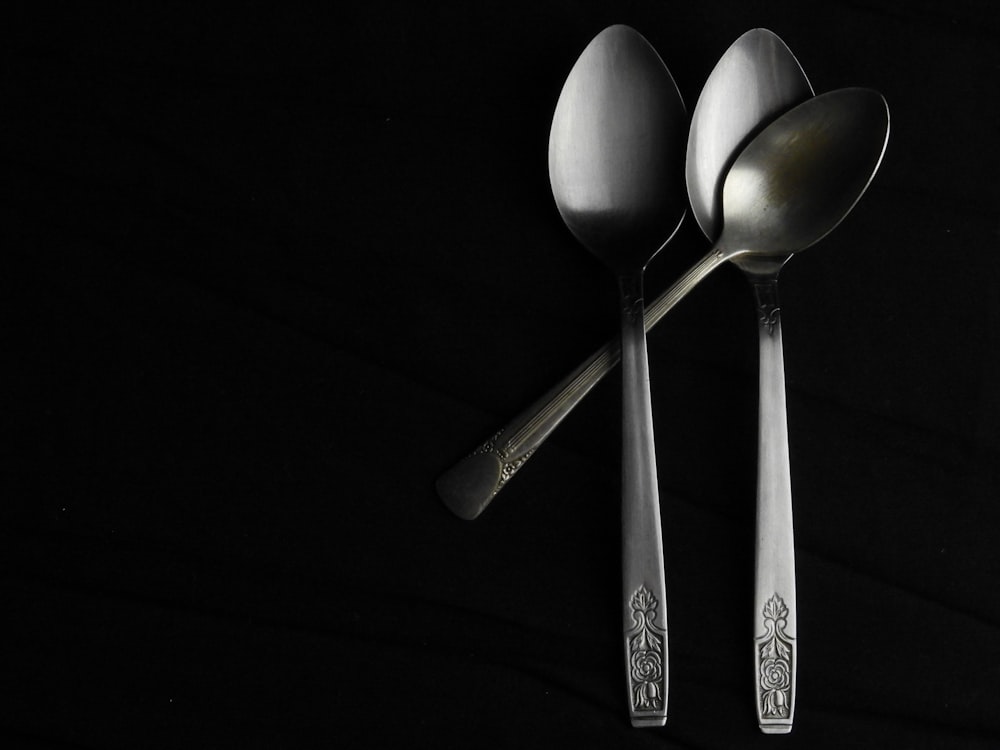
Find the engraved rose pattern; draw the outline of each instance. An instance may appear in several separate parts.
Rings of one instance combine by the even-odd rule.
[[[662,661],[659,654],[653,651],[638,651],[633,653],[631,658],[632,678],[636,681],[654,681],[659,679],[662,674]]]
[[[764,661],[761,667],[761,685],[764,690],[785,690],[790,687],[790,675],[788,662],[782,659],[771,658]]]
[[[661,686],[664,670],[663,660],[664,644],[663,631],[655,625],[655,620],[658,603],[656,597],[644,586],[637,589],[630,599],[631,613],[634,627],[628,634],[628,640],[630,671],[630,690],[633,711],[656,711],[663,707],[664,698]]]
[[[788,615],[788,609],[781,597],[775,594],[765,604],[762,613],[767,631],[759,648],[759,672],[761,705],[760,709],[762,718],[781,719],[789,718],[791,701],[792,639],[783,631]]]

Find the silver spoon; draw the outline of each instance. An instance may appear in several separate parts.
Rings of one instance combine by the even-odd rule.
[[[777,274],[791,256],[751,254],[732,259],[752,282],[758,307],[760,348],[756,582],[754,613],[757,712],[759,728],[765,733],[784,733],[791,730],[796,695],[797,637],[791,490],[780,321],[777,293]],[[812,89],[801,68],[788,49],[772,33],[759,29],[748,32],[719,60],[705,84],[694,111],[688,144],[686,174],[690,201],[696,221],[708,239],[713,242],[722,230],[722,186],[729,166],[755,131],[785,110],[812,96]],[[748,56],[759,64],[746,65]]]
[[[459,517],[469,520],[477,518],[507,482],[572,409],[617,362],[620,356],[620,343],[616,340],[600,349],[558,385],[533,404],[476,450],[442,475],[437,482],[438,493],[447,506]],[[728,108],[735,124],[729,135],[742,134],[732,142],[713,133],[712,142],[722,144],[715,151],[699,146],[698,150],[706,161],[700,169],[702,190],[689,194],[693,204],[717,203],[720,196],[718,189],[735,154],[735,146],[779,113],[812,94],[793,55],[776,35],[762,28],[746,33],[730,46],[717,65],[713,77],[722,69],[735,80],[732,88],[740,89],[739,98]],[[645,325],[647,332],[690,290],[676,285],[657,298],[645,311]],[[699,138],[692,126],[692,138],[695,144],[707,143],[708,139]],[[702,106],[703,114],[711,111]]]
[[[718,260],[735,260],[752,274],[762,274],[766,285],[790,255],[813,244],[834,228],[849,212],[866,189],[882,160],[889,133],[889,113],[882,95],[869,89],[852,88],[835,91],[807,100],[776,120],[751,141],[736,159],[725,180],[722,193],[723,225],[715,252]],[[769,323],[777,316],[761,322],[761,478],[759,487],[756,604],[763,621],[755,646],[758,723],[764,733],[787,733],[791,729],[795,683],[795,640],[794,578],[790,492],[787,476],[787,431],[784,419],[784,387],[781,364],[780,331]],[[754,254],[745,248],[759,248]]]
[[[554,111],[549,142],[549,175],[555,202],[566,225],[581,243],[614,272],[618,280],[621,305],[623,381],[622,533],[623,545],[623,619],[630,715],[633,726],[662,726],[666,720],[668,680],[663,555],[644,320],[643,275],[646,264],[672,237],[683,219],[687,205],[682,179],[687,117],[679,91],[659,55],[639,33],[626,26],[616,24],[599,33],[581,54],[566,80]]]

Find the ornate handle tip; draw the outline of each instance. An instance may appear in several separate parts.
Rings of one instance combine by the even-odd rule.
[[[785,631],[790,617],[789,609],[781,597],[776,592],[765,604],[761,611],[765,634],[756,638],[755,649],[757,709],[759,729],[766,734],[785,734],[791,731],[793,722],[795,691],[795,673],[797,665],[796,640]]]
[[[437,479],[436,488],[439,496],[449,510],[461,519],[474,520],[483,512],[497,491],[502,473],[502,463],[494,453],[477,453],[465,458]]]
[[[625,633],[625,640],[628,674],[630,715],[632,727],[648,727],[663,726],[666,721],[668,681],[667,630],[658,623],[658,610],[661,606],[656,596],[643,585],[632,594],[628,602],[629,617],[631,626]]]

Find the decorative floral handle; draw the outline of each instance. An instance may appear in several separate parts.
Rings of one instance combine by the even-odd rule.
[[[786,632],[791,613],[782,598],[776,592],[762,608],[764,635],[757,637],[755,649],[757,688],[757,708],[759,725],[763,733],[788,733],[791,729],[794,709],[796,650],[795,639]]]
[[[666,630],[656,623],[660,604],[656,596],[645,587],[641,587],[632,594],[630,602],[632,629],[626,632],[626,648],[629,668],[628,681],[631,717],[634,726],[661,726],[666,719],[667,676]]]
[[[792,727],[795,697],[795,673],[797,666],[795,640],[797,636],[793,519],[780,312],[777,289],[777,272],[775,268],[770,275],[760,276],[753,280],[757,305],[760,353],[756,568],[755,581],[755,646],[758,724],[762,732],[768,734],[789,733]]]
[[[631,724],[636,727],[663,726],[666,720],[667,693],[666,600],[664,560],[648,367],[645,340],[641,274],[620,278],[622,313],[623,412],[622,475],[623,630],[626,640],[626,669],[628,677]]]

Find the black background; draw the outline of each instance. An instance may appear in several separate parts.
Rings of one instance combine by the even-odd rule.
[[[4,464],[0,518],[0,735],[5,747],[85,748],[475,747],[991,747],[1000,747],[1000,496],[1000,268],[996,142],[1000,29],[986,0],[791,2],[464,3],[380,4],[323,13],[248,4],[235,14],[80,10],[12,19],[2,53],[3,235]],[[795,731],[788,738],[762,737],[756,728],[751,665],[757,354],[751,291],[739,271],[725,266],[702,284],[649,337],[668,585],[671,667],[670,721],[662,731],[628,727],[620,639],[620,381],[611,376],[578,408],[475,523],[456,520],[435,497],[433,480],[617,331],[615,281],[563,227],[548,190],[546,151],[549,121],[564,77],[588,41],[609,23],[629,23],[647,37],[672,71],[690,111],[718,56],[748,28],[771,28],[797,55],[817,92],[866,85],[884,93],[894,119],[887,154],[873,185],[842,226],[782,272],[785,354],[796,522],[800,667]],[[647,289],[655,294],[708,249],[691,219],[648,269]]]

